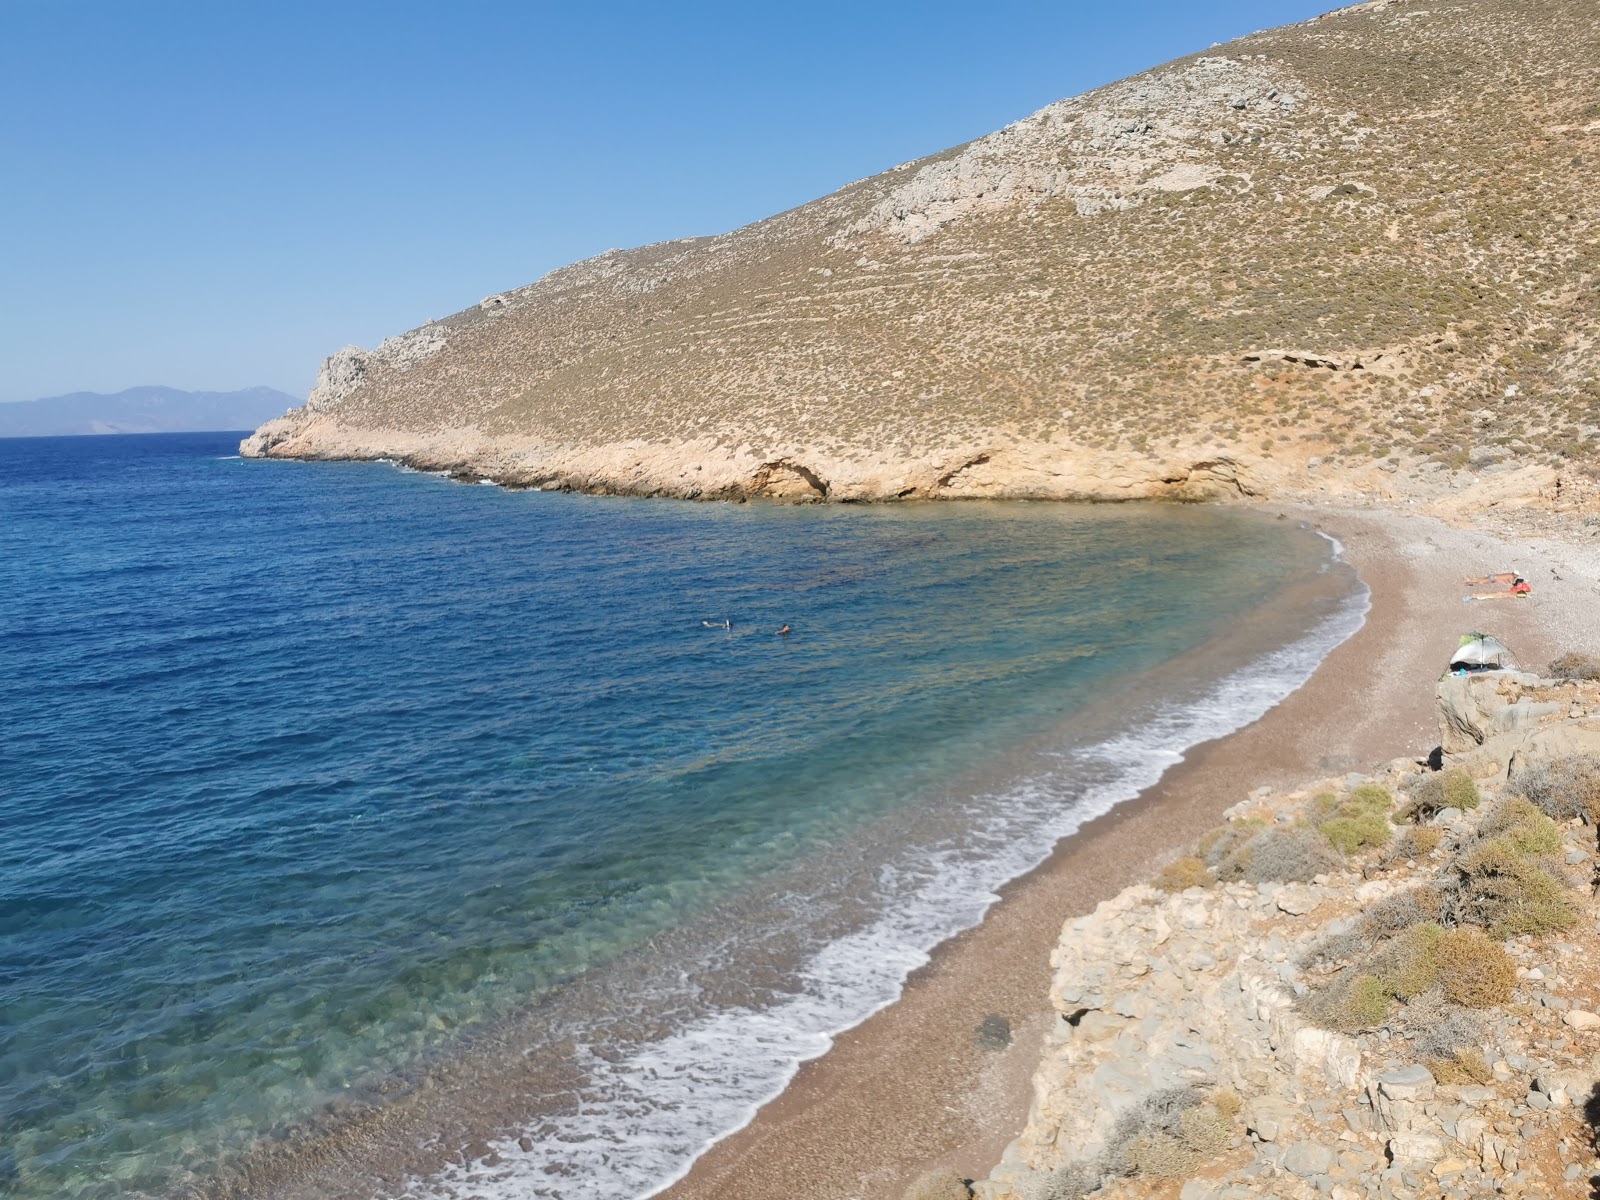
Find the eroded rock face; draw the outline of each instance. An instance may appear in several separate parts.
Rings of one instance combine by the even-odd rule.
[[[1573,755],[1600,754],[1600,686],[1590,682],[1545,680],[1534,674],[1515,672],[1489,672],[1443,677],[1437,687],[1441,743],[1446,765],[1461,767],[1478,779],[1508,779],[1539,763]]]

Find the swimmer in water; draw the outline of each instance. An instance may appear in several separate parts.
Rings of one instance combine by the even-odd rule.
[[[780,636],[786,636],[790,634],[791,628],[787,623],[776,631],[776,634]]]

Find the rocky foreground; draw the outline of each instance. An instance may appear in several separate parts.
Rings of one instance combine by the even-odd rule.
[[[1598,1173],[1594,1123],[1600,1112],[1600,908],[1595,899],[1600,770],[1600,663],[1569,659],[1575,679],[1504,673],[1445,678],[1439,688],[1443,761],[1397,761],[1380,775],[1325,778],[1293,792],[1256,791],[1188,858],[1067,925],[1053,959],[1055,1024],[1037,1073],[1028,1127],[974,1194],[984,1200],[1168,1197],[1196,1200],[1527,1196],[1586,1198]],[[912,1187],[914,1200],[967,1196],[967,1182],[936,1172]]]
[[[1404,498],[1453,514],[1513,502],[1593,506],[1600,441],[1600,10],[1589,0],[1480,0],[1449,6],[1375,0],[1309,22],[1254,34],[1047,108],[977,141],[887,172],[733,233],[608,253],[366,349],[350,347],[328,358],[306,404],[245,440],[245,456],[388,459],[514,486],[704,498],[762,496],[805,501],[1014,496],[1092,499],[1357,496]]]

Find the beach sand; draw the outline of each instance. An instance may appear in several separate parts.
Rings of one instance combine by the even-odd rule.
[[[1149,790],[1065,840],[1046,864],[1007,886],[980,926],[946,941],[909,981],[901,1000],[837,1039],[830,1053],[804,1066],[788,1089],[745,1127],[709,1150],[682,1181],[660,1194],[673,1200],[897,1200],[909,1180],[931,1166],[953,1166],[969,1177],[985,1177],[1025,1121],[1041,1039],[1054,1017],[1048,1006],[1049,957],[1064,921],[1156,872],[1253,790],[1425,755],[1438,743],[1433,687],[1463,631],[1480,627],[1507,640],[1524,666],[1538,670],[1563,648],[1596,650],[1595,596],[1600,554],[1573,541],[1514,538],[1387,511],[1273,508],[1336,535],[1373,596],[1364,628],[1328,656],[1307,684],[1251,726],[1197,749]],[[1512,567],[1523,571],[1537,589],[1532,599],[1501,604],[1462,604],[1463,577]],[[977,1032],[992,1015],[1008,1020],[1013,1037],[1003,1050]]]

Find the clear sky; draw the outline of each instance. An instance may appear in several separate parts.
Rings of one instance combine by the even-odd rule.
[[[453,0],[0,0],[0,401],[155,383],[215,391],[264,383],[303,396],[322,356],[348,343],[367,345],[604,249],[727,230],[810,200],[852,180],[977,137],[1051,102],[1228,38],[1326,11],[1332,0],[1129,0],[1116,4],[927,0],[923,3],[532,3]]]

